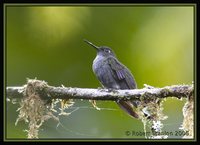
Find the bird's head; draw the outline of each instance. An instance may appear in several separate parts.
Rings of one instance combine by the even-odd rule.
[[[114,56],[115,58],[115,54],[112,49],[106,46],[101,46],[99,47],[95,45],[87,40],[84,39],[85,42],[90,45],[97,50],[97,55],[108,57],[110,56]]]

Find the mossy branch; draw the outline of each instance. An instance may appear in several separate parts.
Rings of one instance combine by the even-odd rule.
[[[50,86],[44,81],[34,79],[34,80],[29,79],[25,85],[21,87],[7,87],[7,98],[15,100],[15,98],[20,99],[20,108],[18,108],[19,114],[15,124],[22,120],[29,123],[29,130],[25,130],[29,133],[27,134],[28,138],[38,138],[38,134],[40,126],[46,121],[51,118],[59,121],[59,118],[53,114],[54,110],[56,113],[55,108],[57,101],[55,100],[59,100],[61,107],[60,109],[61,111],[59,115],[69,115],[64,110],[74,104],[73,99],[97,100],[116,101],[120,99],[125,100],[139,100],[140,103],[137,107],[137,113],[139,113],[139,119],[143,122],[144,126],[144,130],[146,133],[146,127],[149,126],[153,134],[148,137],[145,134],[145,138],[150,138],[150,139],[157,138],[167,138],[167,135],[154,135],[153,132],[160,133],[162,130],[163,125],[161,121],[167,118],[162,112],[163,109],[160,101],[163,98],[171,97],[182,98],[188,98],[186,104],[184,105],[183,112],[184,119],[182,125],[182,130],[186,131],[188,134],[182,137],[185,138],[193,138],[193,94],[194,90],[193,85],[176,85],[168,86],[161,88],[155,88],[151,86],[146,85],[144,89],[124,90],[119,90],[97,89],[82,88],[60,87],[56,87]],[[94,101],[93,104],[94,107],[99,110]],[[47,106],[50,105],[49,100],[52,100],[51,107]]]
[[[96,100],[103,100],[108,101],[108,100],[112,101],[120,99],[125,100],[135,100],[140,99],[147,100],[155,98],[160,98],[175,97],[180,99],[181,98],[187,98],[192,95],[194,90],[193,85],[177,85],[167,86],[162,88],[146,87],[142,89],[126,90],[117,90],[99,89],[83,88],[61,87],[57,87],[49,86],[46,82],[38,80],[28,80],[26,85],[25,85],[21,87],[7,87],[7,97],[12,99],[13,98],[22,98],[33,93],[38,95],[43,99],[75,99]]]

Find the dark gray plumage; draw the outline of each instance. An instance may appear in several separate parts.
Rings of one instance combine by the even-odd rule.
[[[112,49],[106,46],[102,46],[98,47],[86,40],[84,40],[85,42],[94,47],[97,51],[97,55],[93,62],[93,70],[98,79],[105,88],[116,89],[136,89],[137,87],[136,83],[133,76],[128,68],[121,63],[119,61],[116,57],[116,56],[112,50]],[[133,107],[134,102],[118,100],[119,101],[116,101],[118,105],[130,115],[133,117],[138,118],[138,116],[133,109],[134,105]]]

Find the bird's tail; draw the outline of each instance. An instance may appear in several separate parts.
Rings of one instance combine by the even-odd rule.
[[[137,106],[133,105],[130,101],[126,101],[120,100],[118,101],[116,101],[120,108],[127,112],[129,115],[135,118],[139,118],[138,114],[132,109]]]

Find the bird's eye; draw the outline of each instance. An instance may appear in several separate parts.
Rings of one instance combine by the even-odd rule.
[[[107,49],[103,50],[107,53],[110,53],[111,51]]]

